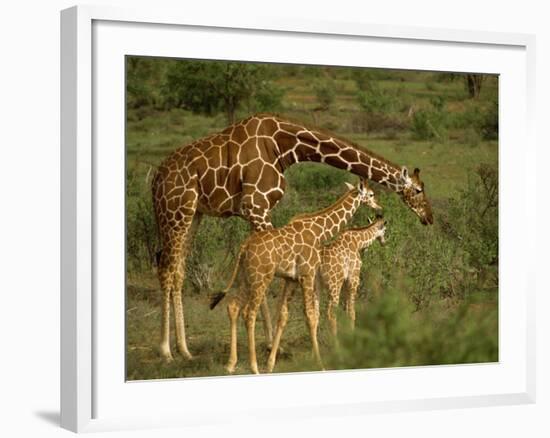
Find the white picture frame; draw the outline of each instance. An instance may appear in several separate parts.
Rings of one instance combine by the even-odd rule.
[[[291,17],[252,17],[243,14],[242,20],[227,22],[222,16],[194,16],[192,11],[134,10],[105,7],[79,6],[61,11],[61,426],[75,432],[201,424],[231,421],[253,417],[266,419],[283,415],[294,418],[379,412],[528,403],[535,401],[534,287],[528,258],[513,258],[514,251],[530,251],[534,246],[536,230],[535,214],[520,206],[534,203],[536,174],[527,170],[523,158],[509,154],[509,145],[521,143],[522,156],[534,156],[534,36],[529,35],[348,23],[296,20]],[[182,57],[172,38],[190,38],[192,31],[211,38],[281,41],[293,38],[311,43],[310,59],[287,57],[286,62],[325,62],[332,49],[334,63],[341,63],[338,45],[371,44],[374,62],[358,59],[354,65],[461,71],[480,71],[501,74],[500,201],[501,275],[501,287],[517,291],[504,296],[500,310],[500,358],[499,364],[474,365],[250,377],[230,377],[127,383],[120,371],[120,339],[124,337],[124,315],[118,311],[125,292],[118,286],[126,273],[120,271],[120,232],[124,230],[123,201],[116,183],[124,157],[124,142],[120,143],[120,113],[124,100],[120,77],[121,54],[148,54]],[[228,46],[221,56],[198,38],[187,56],[212,50],[206,57],[222,59],[285,60],[272,45],[268,54],[251,48],[247,54],[239,45]],[[521,240],[510,233],[518,223],[512,212],[519,208],[528,224]],[[170,410],[162,400],[175,397],[184,390],[192,404],[180,403]],[[345,394],[337,389],[359,383],[369,390]],[[237,390],[243,394],[228,410],[220,408]],[[219,405],[197,394],[216,392]],[[113,140],[112,148],[96,150],[106,139]],[[284,399],[290,388],[295,391],[292,404]],[[516,167],[516,181],[509,181],[511,165]],[[114,207],[107,223],[103,214],[110,206]],[[480,382],[477,392],[468,386],[469,381]],[[446,50],[465,52],[449,58]],[[251,394],[258,397],[253,405],[246,403]],[[314,47],[330,42],[317,55]],[[106,254],[106,244],[113,244],[112,255]],[[390,61],[398,50],[403,59]],[[466,62],[469,51],[479,55]],[[384,44],[384,50],[376,49],[376,44]],[[454,380],[454,387],[443,384]],[[321,384],[322,391],[311,390]],[[120,292],[104,294],[107,289]]]

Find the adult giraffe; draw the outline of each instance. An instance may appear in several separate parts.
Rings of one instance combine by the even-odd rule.
[[[170,299],[172,298],[175,315],[176,339],[179,352],[186,358],[191,358],[186,342],[182,297],[186,254],[203,214],[222,217],[239,216],[249,221],[255,231],[272,228],[269,212],[283,196],[285,189],[284,170],[298,162],[322,162],[384,185],[400,195],[403,200],[417,215],[423,224],[433,223],[431,208],[417,168],[411,176],[406,168],[392,163],[348,141],[321,130],[303,125],[272,114],[257,114],[239,122],[220,132],[198,140],[180,148],[164,160],[158,168],[152,183],[153,201],[162,246],[158,266],[158,275],[163,294],[161,341],[161,354],[167,360],[172,360],[170,348]]]

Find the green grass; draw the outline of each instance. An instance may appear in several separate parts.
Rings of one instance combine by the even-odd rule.
[[[494,77],[486,81],[479,101],[468,100],[462,81],[438,82],[436,74],[428,72],[397,72],[377,81],[378,87],[396,99],[395,108],[384,116],[399,122],[399,128],[353,129],[353,120],[364,117],[356,100],[357,88],[347,69],[336,69],[332,74],[337,96],[328,111],[313,111],[317,107],[311,69],[305,75],[282,75],[275,82],[285,90],[281,114],[326,128],[410,169],[419,168],[434,211],[435,225],[424,228],[396,196],[379,187],[374,187],[388,219],[388,244],[383,248],[376,244],[365,254],[357,308],[358,319],[355,334],[345,330],[345,315],[339,316],[341,330],[340,345],[336,348],[328,332],[323,300],[320,333],[321,352],[328,369],[362,368],[472,362],[498,361],[498,259],[491,261],[491,239],[496,231],[496,209],[491,210],[490,221],[478,219],[479,203],[484,201],[475,170],[481,162],[495,168],[498,164],[498,141],[485,141],[466,123],[459,123],[468,111],[486,109],[499,88]],[[183,110],[143,107],[129,110],[126,131],[127,163],[128,270],[127,279],[127,379],[133,380],[223,375],[229,349],[229,324],[223,301],[213,312],[208,309],[208,295],[227,281],[236,249],[249,232],[248,225],[241,219],[204,218],[188,259],[188,273],[184,287],[185,314],[188,345],[196,359],[187,362],[178,355],[172,333],[173,364],[163,362],[157,349],[160,341],[161,296],[151,256],[158,244],[152,212],[149,186],[152,171],[173,149],[226,127],[224,114],[208,117]],[[329,205],[344,192],[343,181],[356,181],[354,175],[322,165],[303,163],[292,167],[285,174],[288,183],[287,192],[273,212],[273,224],[282,226],[295,214],[319,209]],[[305,323],[300,294],[297,290],[290,306],[291,315],[282,343],[284,350],[277,362],[275,372],[317,370],[311,356],[311,345]],[[433,96],[443,96],[445,116],[450,122],[447,137],[437,140],[414,140],[407,112],[410,107],[430,109]],[[239,373],[248,373],[245,327],[239,325]],[[259,369],[265,368],[267,354],[261,324],[257,323]],[[276,280],[268,292],[273,317],[280,281]],[[352,220],[354,225],[365,224],[369,211],[361,209]],[[197,287],[196,275],[209,274],[207,287]],[[240,108],[238,117],[249,116],[248,109]]]
[[[156,279],[152,276],[148,278],[141,278],[139,284],[149,286],[140,288],[133,286],[128,287],[127,320],[127,376],[128,380],[159,378],[194,377],[208,375],[226,375],[223,367],[229,355],[229,323],[223,300],[214,310],[209,310],[207,294],[199,295],[191,294],[185,297],[186,303],[186,323],[190,348],[195,360],[187,361],[178,356],[176,345],[171,345],[176,361],[167,364],[160,360],[157,348],[160,341],[160,332],[158,324],[160,320],[160,295],[156,286]],[[286,328],[283,343],[284,351],[280,357],[279,366],[288,368],[293,363],[302,362],[296,358],[309,357],[310,340],[303,317],[300,297],[297,293],[291,304],[291,318]],[[243,325],[239,326],[239,348],[238,352],[240,360],[236,374],[247,374],[249,370],[247,364],[246,332]],[[257,326],[257,350],[260,367],[265,367],[268,353],[260,314]],[[324,326],[320,335],[321,342],[325,345],[329,334]],[[275,309],[276,298],[269,296],[270,309]],[[172,339],[176,338],[172,323]]]
[[[325,305],[326,299],[322,295],[322,315],[319,336],[321,353],[327,370],[413,366],[458,363],[498,362],[498,306],[494,295],[477,297],[477,301],[459,304],[443,301],[424,311],[414,312],[406,298],[395,292],[379,292],[378,296],[372,290],[368,297],[362,292],[356,305],[358,318],[356,332],[347,329],[347,318],[341,310],[338,314],[340,344],[335,346],[328,328]],[[166,363],[159,358],[158,348],[160,340],[160,297],[155,276],[133,278],[127,290],[128,298],[126,315],[127,325],[127,380],[136,380],[227,375],[224,366],[229,354],[229,323],[223,300],[214,310],[209,310],[207,295],[188,294],[185,298],[188,343],[195,358],[191,362],[180,357],[173,341],[172,349],[175,359],[172,363]],[[304,318],[300,292],[297,291],[290,304],[290,319],[285,330],[282,343],[283,352],[278,356],[275,373],[319,370],[311,355],[311,342]],[[245,325],[239,324],[239,362],[235,374],[249,374]],[[265,371],[268,353],[260,315],[256,330],[257,350],[260,372]],[[277,301],[272,287],[268,302],[273,313]],[[176,337],[172,326],[172,341]]]

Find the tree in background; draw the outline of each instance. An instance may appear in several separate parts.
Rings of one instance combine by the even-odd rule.
[[[336,98],[336,90],[334,82],[331,78],[325,78],[314,83],[313,87],[319,106],[315,109],[322,111],[327,111],[333,104]]]
[[[154,58],[129,56],[126,59],[126,90],[127,104],[129,108],[137,108],[146,106],[153,107],[159,107],[162,103],[162,99],[159,91],[166,69],[167,61]]]
[[[174,106],[183,108],[206,115],[213,115],[219,112],[224,112],[227,118],[228,123],[234,123],[236,111],[244,104],[254,102],[256,107],[260,109],[267,105],[273,108],[280,102],[283,92],[270,81],[273,72],[267,65],[229,62],[197,61],[172,62],[167,71],[166,78],[162,92],[167,106]]]
[[[479,98],[481,90],[482,85],[487,75],[470,73],[465,74],[457,73],[445,73],[447,72],[437,74],[437,79],[442,82],[449,81],[451,82],[459,78],[463,78],[465,86],[469,97],[475,99]]]
[[[482,84],[484,80],[484,74],[466,74],[465,77],[468,93],[471,98],[478,98],[480,94]]]

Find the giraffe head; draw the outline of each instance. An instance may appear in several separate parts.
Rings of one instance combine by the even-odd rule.
[[[401,196],[403,200],[416,214],[420,219],[421,223],[425,225],[433,224],[433,218],[431,205],[424,191],[424,184],[420,179],[419,175],[420,171],[418,168],[415,168],[412,177],[408,172],[407,168],[403,166],[401,174],[404,183],[404,187],[401,193]]]
[[[351,184],[345,181],[346,187],[351,191],[357,190],[361,204],[365,204],[372,208],[377,210],[381,210],[382,208],[378,203],[375,197],[374,191],[370,188],[369,188],[367,183],[365,179],[361,178],[356,187]]]
[[[368,218],[369,224],[368,229],[372,232],[374,232],[373,237],[380,242],[381,245],[384,246],[386,242],[385,236],[386,228],[387,221],[383,217],[383,216],[378,213],[374,222],[370,217]]]

